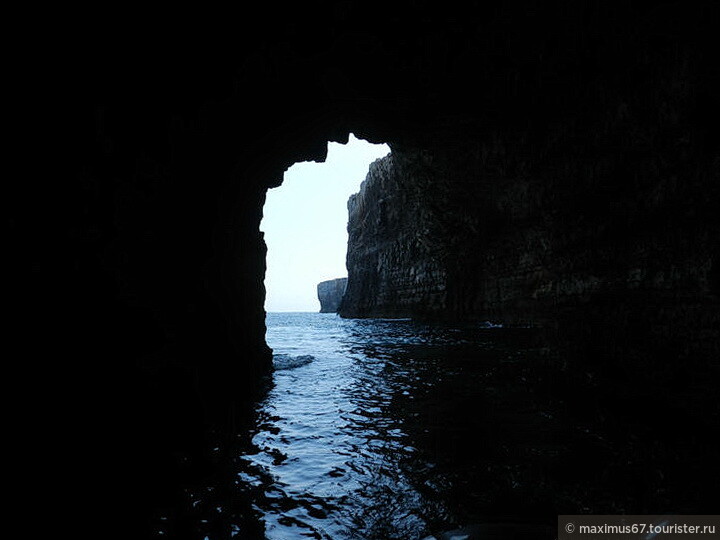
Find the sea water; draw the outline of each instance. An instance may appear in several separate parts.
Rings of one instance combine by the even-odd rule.
[[[498,505],[493,497],[513,492],[513,483],[526,482],[524,456],[508,459],[507,452],[540,453],[548,457],[559,456],[566,449],[546,440],[538,442],[541,447],[522,449],[503,432],[510,430],[526,444],[532,433],[555,430],[555,421],[547,408],[537,406],[522,374],[539,353],[523,344],[523,336],[508,340],[497,334],[503,330],[488,324],[462,327],[430,326],[403,320],[380,319],[346,320],[334,314],[304,313],[268,313],[266,339],[274,354],[274,385],[257,409],[257,431],[252,438],[253,450],[242,456],[244,481],[261,487],[255,502],[267,539],[324,538],[417,538],[475,521]],[[503,394],[493,402],[494,392]]]
[[[269,389],[256,405],[251,428],[238,433],[239,446],[226,448],[226,479],[192,495],[192,505],[199,507],[201,538],[334,539],[548,538],[559,514],[592,513],[642,513],[642,508],[670,512],[679,501],[690,502],[692,494],[665,488],[674,463],[683,463],[684,447],[658,441],[662,432],[638,429],[647,414],[633,421],[630,411],[646,404],[647,396],[638,396],[633,404],[589,378],[585,385],[567,377],[565,364],[532,329],[504,328],[496,324],[428,325],[408,320],[365,319],[347,320],[330,313],[268,313],[266,340],[273,351],[275,367]]]

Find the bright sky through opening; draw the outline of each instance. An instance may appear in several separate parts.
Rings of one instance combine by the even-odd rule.
[[[358,192],[360,184],[366,177],[370,164],[377,159],[385,156],[391,151],[387,145],[375,145],[356,138],[351,134],[348,144],[329,143],[327,158],[324,163],[308,162],[296,163],[285,172],[281,187],[268,190],[261,227],[268,249],[265,281],[266,293],[265,309],[269,312],[291,311],[310,312],[320,311],[317,297],[317,284],[322,281],[347,276],[345,261],[347,246],[347,199],[354,193]]]

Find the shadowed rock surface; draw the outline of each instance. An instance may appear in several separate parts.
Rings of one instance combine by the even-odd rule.
[[[688,93],[657,88],[652,95],[638,95],[638,104],[627,99],[603,116],[596,112],[550,128],[550,138],[542,142],[526,129],[500,131],[487,138],[448,138],[433,149],[413,149],[396,144],[391,155],[373,163],[359,193],[349,199],[348,287],[339,313],[345,317],[411,317],[435,320],[499,321],[507,325],[536,326],[558,329],[573,343],[593,341],[594,353],[616,362],[632,358],[623,368],[656,378],[674,378],[685,360],[712,370],[719,356],[720,307],[714,277],[719,229],[712,217],[718,204],[717,161],[691,157],[692,152],[680,140],[694,139],[680,114],[660,118],[658,124],[631,126],[640,120],[630,112],[649,107],[651,97],[680,110],[689,109]],[[626,129],[645,135],[628,139]],[[511,164],[510,155],[522,157],[522,162]]]
[[[387,207],[399,198],[396,188],[406,181],[407,212],[430,229],[411,246],[419,255],[419,283],[446,283],[426,308],[376,294],[368,301],[423,315],[495,314],[501,320],[543,322],[562,346],[575,352],[566,363],[582,372],[594,365],[632,388],[657,375],[673,384],[690,419],[716,426],[709,397],[717,386],[719,260],[718,243],[718,73],[715,2],[535,2],[514,1],[448,6],[434,2],[335,2],[256,5],[241,14],[176,7],[161,13],[44,11],[15,19],[22,35],[11,68],[24,100],[8,101],[20,118],[11,140],[32,143],[5,195],[10,327],[6,378],[23,398],[12,405],[12,441],[22,463],[23,490],[15,495],[33,515],[20,522],[31,528],[40,513],[52,518],[53,529],[124,538],[150,537],[159,514],[172,517],[172,538],[195,538],[183,490],[210,475],[220,478],[217,491],[232,492],[234,477],[219,475],[209,441],[234,437],[246,424],[273,360],[264,338],[264,243],[259,227],[266,189],[281,184],[284,171],[295,162],[325,159],[328,141],[345,142],[349,135],[391,145],[395,163],[387,172]],[[381,271],[391,281],[390,256],[402,261],[411,247],[402,242],[383,256]],[[372,219],[396,218],[404,235],[411,231],[402,214],[375,212]],[[383,231],[380,222],[357,238]],[[376,308],[356,303],[358,315]],[[612,384],[597,391],[614,396]],[[358,247],[358,260],[372,256]]]
[[[333,313],[337,312],[347,285],[347,278],[337,278],[337,279],[325,281],[318,284],[317,289],[318,298],[321,304],[320,313]]]

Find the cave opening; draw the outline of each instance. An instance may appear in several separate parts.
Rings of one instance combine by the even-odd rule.
[[[668,326],[649,324],[661,295],[647,303],[650,277],[601,272],[608,248],[617,254],[617,265],[632,265],[647,244],[648,237],[629,234],[646,217],[631,207],[616,209],[613,199],[599,196],[622,187],[623,178],[609,173],[583,174],[581,168],[594,157],[588,149],[578,148],[579,158],[565,151],[574,142],[559,135],[539,152],[527,134],[489,134],[480,129],[460,135],[444,132],[430,140],[392,140],[392,154],[368,171],[366,162],[338,206],[349,231],[347,269],[361,277],[346,291],[339,316],[318,314],[314,296],[318,282],[344,277],[345,273],[313,274],[303,288],[313,303],[278,305],[266,278],[266,342],[273,350],[273,385],[258,405],[258,424],[248,451],[240,455],[241,475],[270,495],[260,502],[260,526],[268,538],[307,534],[338,537],[354,529],[365,538],[416,537],[431,534],[483,534],[497,525],[484,522],[487,516],[507,516],[510,523],[502,535],[550,536],[555,516],[565,513],[628,513],[650,508],[668,513],[678,502],[701,509],[712,483],[698,480],[694,494],[680,478],[686,463],[700,480],[711,457],[704,447],[691,450],[668,435],[657,436],[666,421],[675,427],[691,425],[682,394],[667,391],[665,380],[681,373],[677,350],[650,349],[648,333],[667,334]],[[319,266],[306,241],[318,248],[328,225],[322,200],[315,211],[305,201],[321,198],[292,192],[294,179],[289,169],[284,179],[290,203],[272,210],[266,203],[266,218],[276,210],[298,235],[289,239],[301,255],[287,254],[278,266],[292,272],[293,257]],[[298,223],[309,214],[319,222],[318,233],[300,233]],[[268,249],[267,278],[272,277],[272,227],[262,222]],[[705,401],[712,393],[688,377],[689,385]],[[508,165],[508,156],[537,160],[539,164]],[[542,161],[550,158],[565,165],[548,169]],[[622,383],[630,377],[644,381],[640,387]],[[627,431],[643,425],[628,442]],[[665,243],[663,231],[652,233]]]
[[[626,4],[559,2],[535,10],[523,2],[500,3],[481,13],[418,5],[383,6],[382,17],[362,3],[340,2],[337,9],[269,9],[239,33],[235,16],[221,42],[186,39],[185,25],[156,25],[182,31],[187,50],[160,39],[161,48],[124,60],[127,40],[110,38],[113,50],[99,60],[68,50],[54,92],[58,121],[24,122],[32,131],[55,125],[59,136],[45,138],[62,159],[31,159],[54,169],[27,182],[9,182],[29,204],[11,206],[18,281],[15,308],[29,331],[17,333],[19,351],[42,343],[30,361],[15,361],[38,413],[20,423],[38,437],[31,468],[41,474],[32,491],[32,518],[55,505],[77,526],[78,513],[105,529],[110,522],[137,538],[161,508],[171,507],[165,528],[188,531],[187,538],[264,538],[243,531],[231,508],[239,489],[248,496],[248,522],[258,516],[268,537],[329,537],[410,538],[481,522],[476,536],[494,535],[484,517],[555,524],[558,513],[712,513],[718,482],[720,338],[718,191],[717,88],[712,2]],[[259,230],[266,192],[294,162],[324,159],[327,141],[343,140],[351,132],[391,143],[399,177],[410,190],[376,189],[365,215],[393,234],[358,237],[357,261],[366,276],[351,305],[354,319],[325,315],[322,340],[295,328],[294,358],[305,357],[276,370],[270,395],[255,406],[273,356],[266,343],[264,274],[266,247]],[[185,505],[184,486],[201,484],[225,455],[227,485],[211,486]],[[249,450],[240,456],[213,442],[216,431],[234,441],[244,417]],[[60,482],[46,481],[48,429],[62,455]],[[548,327],[550,342],[525,340],[533,333],[510,326],[529,322]],[[463,326],[420,324],[415,316],[477,319]],[[94,37],[80,42],[84,51],[105,51]],[[66,487],[79,484],[83,498],[66,497]],[[506,323],[504,328],[478,328],[485,319]],[[406,241],[413,229],[430,230],[417,241]],[[48,340],[36,323],[45,320],[53,327]],[[57,50],[69,41],[61,35],[46,50]],[[227,527],[228,534],[209,532],[211,522]],[[58,486],[57,497],[46,497],[45,486]]]
[[[347,244],[348,198],[357,192],[372,162],[388,155],[391,149],[385,144],[373,144],[350,134],[348,142],[344,144],[329,142],[326,160],[322,162],[300,162],[292,166],[285,172],[282,185],[268,190],[260,226],[267,248],[265,282],[266,295],[265,312],[316,312],[323,307],[318,304],[317,287],[319,283],[348,277],[345,262]]]
[[[269,539],[308,533],[337,538],[353,529],[365,538],[416,537],[454,533],[479,536],[498,527],[500,535],[550,536],[556,515],[567,513],[627,513],[652,508],[666,513],[679,503],[702,509],[712,483],[697,480],[698,492],[690,493],[681,478],[686,463],[700,480],[711,457],[703,447],[690,450],[671,436],[657,435],[664,423],[689,427],[682,394],[665,390],[665,364],[680,373],[674,351],[652,354],[644,336],[663,327],[647,324],[654,306],[634,291],[645,287],[612,272],[599,278],[607,240],[627,265],[648,242],[645,236],[629,241],[632,219],[614,221],[617,229],[607,230],[605,211],[623,213],[597,194],[619,187],[622,177],[579,174],[579,166],[591,157],[569,158],[560,135],[537,155],[528,139],[476,131],[471,134],[442,133],[432,141],[393,141],[393,153],[357,176],[367,180],[342,208],[349,235],[347,268],[353,277],[336,316],[317,313],[317,304],[277,306],[268,287],[265,340],[273,350],[273,386],[258,405],[260,426],[253,432],[252,449],[240,456],[243,477],[261,486],[274,502],[261,502],[261,527]],[[324,206],[311,210],[304,196],[290,191],[290,206],[278,210],[296,233],[301,219],[290,210],[306,211],[327,228]],[[507,155],[566,162],[565,174],[549,175],[543,166],[508,167]],[[312,296],[319,281],[344,277],[336,272],[312,277],[303,288]],[[316,259],[297,237],[290,240],[315,267]],[[654,360],[652,373],[642,361],[627,362],[639,351]],[[268,278],[272,275],[270,227],[263,223],[268,249]],[[510,525],[487,524],[486,516],[507,516]],[[577,192],[578,177],[586,184],[569,207],[564,197]],[[705,399],[712,394],[695,380],[690,385]],[[623,377],[643,380],[642,389],[623,384]],[[628,442],[626,431],[643,425]],[[285,180],[291,190],[294,179],[289,170]],[[608,296],[622,285],[625,295]],[[292,256],[279,264],[289,270]]]

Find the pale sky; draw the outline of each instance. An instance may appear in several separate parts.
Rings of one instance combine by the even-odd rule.
[[[290,311],[319,312],[316,286],[320,281],[347,276],[345,261],[347,246],[347,199],[358,191],[361,182],[365,179],[370,164],[377,159],[385,156],[391,151],[387,145],[374,145],[350,135],[348,144],[329,143],[327,158],[324,163],[306,162],[296,163],[285,172],[282,186],[268,190],[261,226],[267,246],[266,296],[265,307],[267,312]]]

